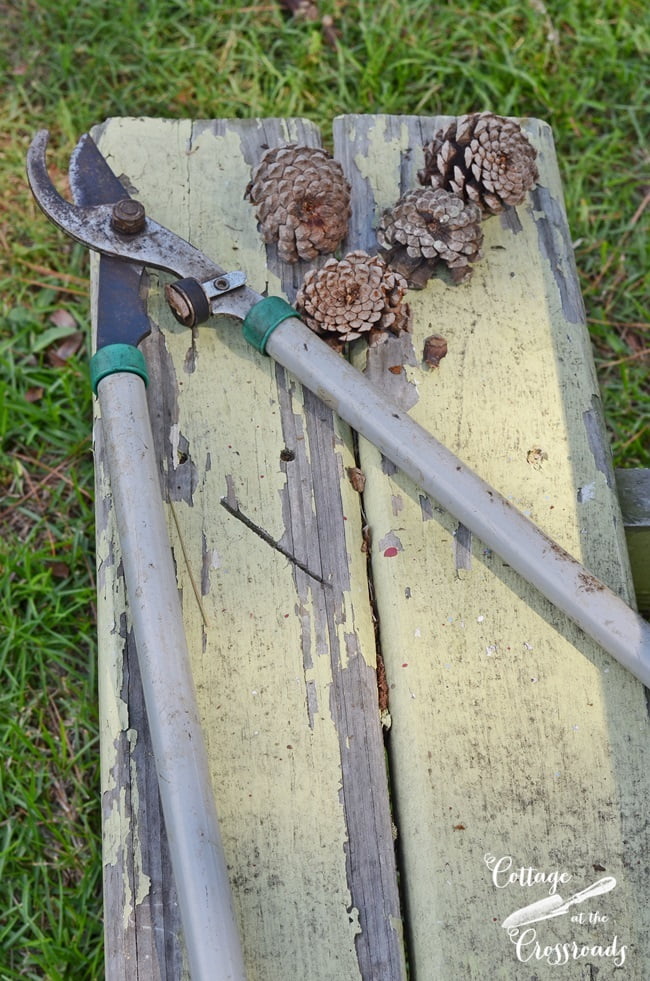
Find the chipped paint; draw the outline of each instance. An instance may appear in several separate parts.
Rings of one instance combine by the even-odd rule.
[[[409,411],[418,401],[417,373],[410,374],[406,369],[394,374],[390,368],[395,365],[404,366],[417,364],[411,333],[402,332],[398,337],[391,335],[380,345],[368,349],[366,355],[365,373],[369,380],[383,391],[385,395],[405,411]]]
[[[212,571],[221,568],[222,562],[217,548],[208,548],[205,532],[202,537],[202,553],[201,576],[201,592],[204,596],[208,594],[211,588],[210,575]]]
[[[395,532],[391,530],[378,541],[378,550],[386,557],[391,557],[396,555],[403,550],[402,542]]]
[[[99,710],[101,723],[100,756],[104,791],[111,791],[116,787],[114,766],[116,753],[115,742],[116,735],[124,730],[128,724],[128,707],[121,696],[124,681],[123,662],[127,625],[123,611],[126,600],[126,591],[119,561],[120,552],[111,511],[104,527],[97,526],[96,551],[98,564],[102,571],[102,578],[98,582],[97,633],[102,640],[98,665]],[[104,475],[98,467],[96,477],[99,486]],[[96,442],[96,452],[101,456],[101,441]],[[103,499],[99,493],[96,498]]]
[[[126,807],[126,787],[121,787],[111,797],[110,808],[107,813],[104,809],[102,830],[103,838],[103,861],[105,865],[116,865],[120,859],[123,846],[124,826],[131,824]]]
[[[135,888],[134,901],[135,905],[140,905],[150,893],[151,885],[151,880],[144,870],[143,865],[142,842],[141,838],[144,831],[137,822],[133,822],[133,833],[131,841]],[[126,734],[129,746],[131,778],[130,786],[131,802],[131,809],[132,813],[138,813],[140,808],[140,782],[144,776],[138,773],[135,757],[135,750],[138,739],[138,733],[133,729],[129,729]]]
[[[566,216],[561,202],[542,185],[538,185],[532,193],[534,208],[532,214],[538,230],[538,240],[541,253],[546,258],[554,278],[561,300],[563,315],[569,323],[583,325],[585,321],[584,306],[576,277],[572,246],[566,221]]]
[[[596,482],[594,481],[577,489],[577,501],[582,504],[595,499],[596,497]]]
[[[180,457],[179,448],[181,435],[179,425],[177,421],[172,423],[169,429],[168,439],[171,449],[172,464],[175,468]]]
[[[376,210],[373,218],[377,218],[382,211],[392,206],[400,195],[395,193],[395,174],[401,171],[401,156],[411,146],[407,124],[403,122],[398,136],[388,136],[388,118],[380,116],[375,118],[374,125],[365,130],[363,151],[355,155],[353,159],[358,172],[372,187]]]
[[[609,445],[606,434],[601,401],[597,395],[593,395],[590,407],[583,412],[583,419],[589,447],[595,464],[598,469],[605,477],[608,487],[612,487],[614,478]]]
[[[459,524],[454,536],[454,546],[455,566],[457,573],[461,570],[470,570],[472,566],[472,534],[464,525]]]

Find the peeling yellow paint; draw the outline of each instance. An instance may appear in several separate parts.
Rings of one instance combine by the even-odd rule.
[[[126,787],[121,787],[116,795],[112,796],[110,812],[104,815],[102,831],[103,835],[103,859],[104,865],[116,865],[120,860],[124,845],[124,841],[130,830],[130,819],[126,810]]]
[[[354,162],[361,176],[372,184],[378,214],[395,204],[399,196],[399,186],[396,187],[395,176],[399,174],[401,156],[410,144],[408,129],[405,123],[402,124],[399,138],[394,137],[389,139],[387,135],[387,117],[378,116],[367,134],[368,144],[367,150],[354,156]]]
[[[124,610],[125,598],[123,578],[117,576],[117,566],[119,562],[119,546],[116,541],[116,534],[110,513],[107,525],[97,528],[96,545],[97,564],[102,573],[98,578],[97,630],[102,640],[98,669],[99,708],[101,732],[100,747],[100,761],[104,791],[113,791],[116,786],[114,769],[116,760],[115,737],[128,726],[128,707],[120,695],[123,684],[123,652],[125,640],[122,634],[123,625],[120,621],[120,610]],[[101,500],[109,491],[107,477],[99,467],[96,472],[97,497]],[[99,419],[96,419],[95,426],[98,434]]]
[[[133,852],[134,882],[135,889],[134,906],[140,905],[149,894],[151,886],[151,878],[144,872],[142,849],[142,832],[146,833],[146,829],[141,829],[137,823],[133,821],[133,835],[131,840]],[[130,762],[131,776],[131,807],[134,812],[138,812],[140,803],[139,788],[142,775],[138,775],[134,754],[138,738],[137,731],[130,729],[126,732],[131,754]]]

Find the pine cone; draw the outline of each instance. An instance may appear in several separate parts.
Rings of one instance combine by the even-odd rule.
[[[340,164],[323,149],[292,145],[268,149],[253,174],[244,196],[255,206],[265,243],[278,242],[278,255],[283,262],[295,263],[300,259],[311,260],[321,253],[333,252],[345,236],[350,215],[350,188]]]
[[[407,191],[393,208],[382,214],[377,230],[377,236],[384,258],[389,265],[403,275],[411,286],[422,287],[430,277],[438,262],[442,261],[453,271],[455,282],[471,274],[470,264],[480,258],[483,239],[480,208],[443,189],[421,188]]]
[[[479,205],[485,217],[502,212],[506,206],[521,204],[528,190],[534,186],[539,176],[535,161],[537,153],[516,121],[487,112],[460,116],[445,130],[438,131],[431,142],[424,147],[425,167],[417,174],[421,184],[449,190]]]
[[[410,329],[410,308],[403,300],[407,285],[402,277],[388,268],[379,256],[372,257],[360,250],[347,254],[342,260],[329,259],[321,269],[308,271],[295,300],[296,308],[310,328],[320,335],[338,351],[347,342],[365,335],[372,346],[387,338],[387,331],[396,334]]]

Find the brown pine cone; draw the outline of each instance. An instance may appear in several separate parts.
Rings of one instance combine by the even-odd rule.
[[[313,260],[318,254],[333,252],[345,236],[350,215],[350,188],[340,164],[323,149],[293,145],[269,148],[254,171],[244,196],[254,205],[265,243],[277,242],[279,258],[284,262],[295,263],[298,259]]]
[[[422,287],[430,277],[439,260],[443,262],[453,271],[455,282],[471,274],[470,264],[480,258],[483,235],[481,224],[481,212],[478,206],[442,189],[418,188],[407,191],[393,208],[383,213],[376,232],[383,257],[389,265],[403,275],[411,286]]]
[[[421,184],[435,188],[445,188],[479,205],[485,217],[503,211],[506,206],[522,204],[526,194],[537,182],[539,176],[535,161],[537,153],[517,122],[488,112],[460,116],[445,130],[439,130],[431,142],[424,147],[425,167],[417,174]]]
[[[308,271],[295,300],[295,306],[309,327],[338,350],[347,342],[365,335],[372,346],[386,339],[387,331],[396,334],[410,329],[410,308],[403,300],[407,286],[405,280],[397,273],[389,269],[379,256],[372,257],[361,251],[353,251],[340,260],[330,258],[321,269]]]

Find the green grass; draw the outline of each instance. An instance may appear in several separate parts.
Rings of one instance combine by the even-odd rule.
[[[92,484],[86,349],[58,359],[52,357],[62,337],[87,328],[87,256],[48,224],[32,203],[23,176],[26,147],[36,128],[52,130],[52,160],[62,189],[69,153],[81,132],[110,115],[150,115],[194,117],[304,115],[321,124],[327,141],[331,117],[344,112],[450,114],[488,108],[500,113],[545,118],[554,129],[571,227],[616,465],[650,466],[650,447],[646,303],[648,291],[648,94],[644,65],[650,51],[650,28],[644,0],[498,2],[478,0],[433,4],[429,0],[323,1],[319,9],[331,18],[339,40],[332,45],[319,23],[290,18],[275,0],[243,0],[225,5],[206,0],[129,0],[116,4],[87,0],[0,1],[3,132],[0,136],[0,652],[3,673],[0,751],[0,981],[15,978],[97,978],[102,976],[97,723],[94,662]]]
[[[57,368],[50,363],[52,348],[42,346],[68,328],[47,328],[49,314],[65,309],[55,291],[24,286],[23,301],[31,306],[16,305],[5,311],[0,344],[0,429],[3,439],[0,459],[2,542],[0,546],[0,671],[3,681],[0,697],[0,891],[3,915],[0,925],[0,978],[101,977],[101,957],[97,723],[92,571],[92,469],[88,433],[90,406],[84,359],[72,358]]]

